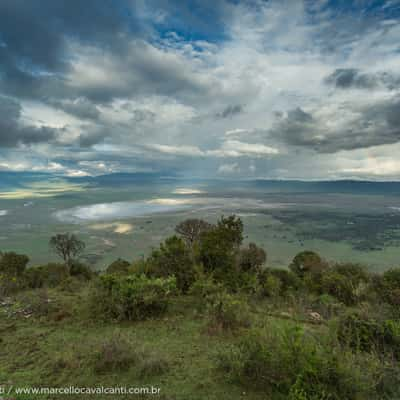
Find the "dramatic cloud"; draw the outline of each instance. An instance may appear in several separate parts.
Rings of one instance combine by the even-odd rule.
[[[288,111],[287,115],[275,128],[275,134],[281,134],[284,141],[289,145],[305,147],[324,153],[332,153],[342,150],[351,150],[398,142],[400,141],[400,97],[392,99],[377,101],[372,104],[368,104],[343,110],[336,109],[329,112],[320,109],[316,112],[317,116],[308,113],[299,108]],[[336,120],[340,114],[340,121]]]
[[[26,145],[50,141],[54,139],[55,135],[55,130],[50,128],[44,127],[25,126],[20,123],[21,110],[21,106],[15,101],[4,97],[0,97],[0,113],[1,117],[0,122],[0,147],[15,147],[20,144],[26,144]]]
[[[400,75],[394,75],[386,72],[376,73],[363,73],[356,69],[348,68],[346,69],[337,69],[325,79],[326,83],[341,89],[348,89],[352,88],[361,89],[376,89],[380,86],[386,87],[389,89],[400,89]]]
[[[123,1],[89,0],[44,0],[39,3],[17,0],[2,0],[0,7],[0,167],[15,170],[33,169],[75,176],[123,171],[141,171],[190,176],[230,175],[248,177],[293,178],[338,178],[345,177],[400,178],[396,154],[400,143],[400,23],[400,6],[394,1],[336,2],[332,1],[192,0],[184,2],[175,0]],[[373,173],[378,167],[377,161],[370,161],[370,152],[383,165],[381,174]]]

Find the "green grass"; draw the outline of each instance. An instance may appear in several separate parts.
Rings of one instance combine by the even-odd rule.
[[[82,387],[109,386],[155,386],[161,389],[159,399],[261,399],[266,397],[259,393],[244,393],[243,388],[227,383],[215,366],[216,354],[230,343],[234,342],[241,334],[209,335],[206,330],[204,318],[195,312],[190,298],[176,299],[166,316],[160,319],[131,323],[100,323],[87,318],[85,307],[86,288],[72,295],[49,289],[49,297],[63,310],[71,314],[57,322],[57,312],[41,318],[17,316],[7,319],[2,312],[0,316],[0,330],[2,350],[0,356],[0,382],[22,387],[36,386],[43,387],[63,387],[71,385]],[[129,370],[98,374],[94,370],[94,354],[106,340],[110,339],[119,334],[135,348],[144,350],[144,359],[141,365],[134,363]],[[166,361],[165,371],[157,375],[157,367],[142,364],[145,363],[157,363],[158,358]],[[86,398],[83,396],[68,396],[68,398]],[[130,398],[139,396],[120,396],[117,398]],[[95,398],[110,398],[110,396],[96,396]],[[31,397],[28,398],[46,398],[46,396]]]

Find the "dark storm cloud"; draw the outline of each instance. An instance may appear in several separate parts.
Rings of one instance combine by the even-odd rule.
[[[54,139],[56,131],[54,129],[43,127],[23,126],[20,122],[21,107],[19,103],[13,100],[6,98],[0,96],[0,115],[2,116],[0,120],[0,147],[15,147],[21,144],[32,144],[44,142],[47,142]]]
[[[348,68],[346,69],[337,69],[331,74],[324,79],[325,83],[340,89],[348,89],[353,88],[370,90],[382,86],[392,90],[400,87],[400,77],[386,72],[378,73],[364,73],[355,68]]]
[[[156,0],[143,3],[126,1],[122,2],[89,0],[44,0],[39,3],[35,1],[11,0],[1,0],[0,5],[0,91],[13,96],[33,98],[43,101],[53,98],[70,98],[85,97],[94,102],[101,103],[107,102],[117,97],[124,97],[145,92],[158,92],[168,95],[182,91],[197,91],[202,89],[179,66],[152,53],[141,40],[146,39],[150,44],[155,36],[155,32],[168,22],[168,31],[178,29],[193,39],[200,39],[198,32],[205,29],[218,36],[209,23],[210,19],[220,20],[223,13],[225,2],[200,1],[186,2]],[[68,55],[67,46],[70,41],[95,48],[108,54],[113,58],[124,78],[131,76],[123,86],[104,85],[81,87],[71,86],[65,79],[67,73],[71,71],[74,54]],[[158,24],[144,15],[147,9],[152,16],[158,13],[166,16]],[[131,41],[136,41],[133,47]]]
[[[228,105],[223,111],[216,114],[217,117],[220,118],[230,118],[234,116],[243,112],[243,106],[239,104],[235,104],[237,105]]]
[[[134,17],[133,10],[122,8],[111,1],[81,0],[42,0],[42,2],[17,0],[1,0],[0,8],[0,90],[16,95],[34,96],[44,85],[48,85],[50,81],[67,70],[69,61],[65,56],[66,38],[74,38],[84,43],[98,45],[110,48],[115,52],[120,51],[125,42],[117,39],[120,35],[134,32],[136,35],[141,29],[140,23]]]
[[[102,127],[97,127],[85,130],[85,132],[80,135],[79,138],[79,145],[82,147],[90,147],[95,145],[101,142],[108,136],[110,136],[110,129],[116,129],[112,127],[100,126]]]
[[[272,133],[275,137],[279,137],[289,145],[312,149],[321,153],[334,153],[343,150],[352,150],[386,144],[390,144],[400,142],[400,98],[390,99],[363,107],[354,111],[358,112],[358,117],[348,124],[344,129],[341,128],[329,129],[324,120],[316,119],[310,114],[299,108],[289,111],[286,116],[277,124]],[[340,118],[339,114],[336,118]]]

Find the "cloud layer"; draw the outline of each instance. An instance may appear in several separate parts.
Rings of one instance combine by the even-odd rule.
[[[331,179],[343,178],[400,179],[400,163],[396,155],[400,145],[400,3],[395,0],[377,2],[368,0],[352,3],[325,0],[320,2],[243,0],[199,1],[150,0],[111,2],[107,1],[43,0],[39,8],[34,2],[2,0],[0,7],[0,168],[14,170],[41,170],[76,176],[124,171],[148,171],[195,176]]]

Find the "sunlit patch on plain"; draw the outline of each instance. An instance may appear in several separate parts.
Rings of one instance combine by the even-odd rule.
[[[66,193],[75,192],[79,192],[84,190],[86,186],[77,184],[72,184],[62,180],[54,180],[56,181],[42,182],[37,182],[29,184],[26,188],[20,188],[10,191],[4,192],[0,192],[0,199],[21,199],[54,197]]]
[[[198,194],[202,194],[207,193],[204,191],[199,189],[191,188],[177,188],[171,193],[176,194],[183,195]]]
[[[89,226],[90,229],[95,230],[112,230],[112,232],[119,234],[127,234],[133,231],[133,225],[128,223],[116,222],[113,223],[95,224]]]

